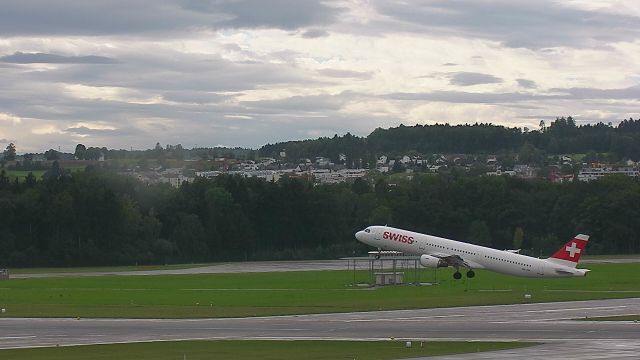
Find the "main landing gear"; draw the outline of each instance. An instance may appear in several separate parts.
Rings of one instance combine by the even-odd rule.
[[[453,275],[454,279],[458,280],[462,278],[462,274],[457,270],[456,271]],[[467,274],[467,278],[472,278],[475,276],[475,272],[472,270],[468,270],[466,276]]]

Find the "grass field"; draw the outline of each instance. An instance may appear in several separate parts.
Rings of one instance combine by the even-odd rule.
[[[0,282],[0,306],[7,311],[0,316],[23,317],[111,317],[158,318],[231,317],[402,309],[520,303],[525,301],[522,295],[531,293],[531,302],[563,301],[631,297],[640,297],[640,283],[637,278],[640,268],[638,263],[621,264],[590,264],[591,274],[583,278],[549,279],[529,279],[505,276],[481,270],[474,279],[456,281],[452,279],[450,269],[438,270],[439,285],[407,286],[372,288],[352,287],[353,273],[348,271],[291,272],[147,276],[117,276],[16,279]],[[420,281],[433,280],[433,271],[423,270]],[[368,276],[367,272],[359,272],[355,281],[364,281]]]
[[[6,175],[11,179],[18,178],[21,182],[27,177],[29,173],[33,173],[36,179],[41,179],[46,172],[46,170],[34,170],[30,171],[16,170],[11,170],[5,169]],[[68,167],[64,167],[65,171],[75,172],[80,171],[84,171],[85,166],[70,166]]]
[[[44,174],[47,170],[44,170],[22,171],[20,170],[5,170],[6,172],[6,176],[10,178],[10,179],[17,178],[22,181],[23,180],[27,177],[29,173],[33,173],[33,174],[36,178],[37,179],[41,179]]]
[[[326,359],[366,359],[373,360],[396,359],[510,349],[533,345],[529,343],[507,342],[426,342],[422,348],[417,342],[410,348],[405,348],[404,342],[394,341],[372,342],[330,341],[182,341],[180,342],[160,342],[47,348],[7,350],[0,350],[0,358],[15,360],[42,360],[127,359],[143,360],[148,359],[224,359],[245,360],[261,359],[265,360],[278,359],[303,359],[307,360]]]

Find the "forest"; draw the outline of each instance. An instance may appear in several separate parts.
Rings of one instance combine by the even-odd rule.
[[[490,124],[454,125],[445,124],[404,126],[386,129],[378,128],[366,137],[359,137],[348,133],[343,136],[325,137],[313,140],[293,141],[265,145],[259,151],[259,156],[274,156],[284,149],[288,158],[295,159],[319,156],[329,157],[336,163],[339,154],[346,154],[349,166],[353,166],[355,160],[362,159],[364,166],[375,163],[375,157],[384,154],[394,157],[409,153],[426,154],[485,154],[518,153],[524,148],[529,148],[543,158],[547,155],[582,153],[608,153],[608,160],[615,162],[624,159],[640,160],[640,120],[625,119],[616,126],[602,123],[581,125],[579,127],[571,116],[558,118],[548,125],[542,120],[538,129],[512,128]]]
[[[546,256],[578,232],[592,235],[588,250],[588,254],[627,254],[640,252],[640,186],[636,178],[613,176],[587,183],[579,182],[559,184],[502,177],[471,176],[455,171],[438,174],[416,174],[412,179],[391,184],[384,178],[368,181],[359,178],[354,183],[316,186],[306,180],[286,177],[277,182],[267,182],[262,179],[223,175],[213,179],[199,178],[178,188],[162,184],[143,184],[132,178],[89,167],[85,171],[69,173],[55,166],[40,181],[31,176],[22,182],[12,181],[0,171],[0,267],[68,266],[158,264],[245,260],[306,259],[331,259],[365,253],[370,249],[354,240],[354,232],[372,224],[384,224],[503,249],[522,248],[524,252],[537,256]]]

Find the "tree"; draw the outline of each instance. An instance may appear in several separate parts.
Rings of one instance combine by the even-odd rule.
[[[57,180],[61,178],[64,173],[59,164],[57,160],[54,160],[51,167],[43,176],[46,179]]]
[[[478,245],[487,246],[491,246],[492,242],[490,231],[488,226],[485,221],[479,220],[474,220],[471,224],[469,228],[469,235],[470,241]]]
[[[353,184],[352,185],[352,191],[357,194],[360,195],[371,192],[371,187],[367,181],[361,178],[356,178]]]
[[[78,144],[75,149],[74,156],[79,160],[84,160],[85,158],[86,147],[82,144]]]
[[[514,232],[513,239],[513,249],[521,249],[524,239],[524,232],[522,228],[521,227],[517,227]]]
[[[59,152],[53,149],[48,149],[44,154],[45,158],[48,160],[58,160],[59,158]]]
[[[16,149],[14,143],[10,143],[6,148],[4,152],[4,159],[8,161],[14,161],[16,157]]]

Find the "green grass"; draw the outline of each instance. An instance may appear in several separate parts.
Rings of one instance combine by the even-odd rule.
[[[27,177],[29,173],[33,173],[36,179],[40,180],[46,172],[48,170],[11,170],[5,169],[6,175],[8,177],[11,179],[18,178],[19,181],[24,181],[26,177]],[[84,165],[80,166],[70,166],[62,168],[66,171],[75,172],[84,171],[85,167]]]
[[[10,178],[10,179],[17,178],[22,181],[23,180],[27,177],[29,173],[33,173],[36,179],[41,179],[44,174],[47,170],[35,170],[31,171],[13,170],[5,170],[6,172],[6,176]]]
[[[7,311],[0,316],[23,317],[111,317],[158,318],[236,317],[383,310],[503,304],[525,302],[523,294],[531,294],[533,298],[525,301],[542,302],[633,297],[640,297],[640,282],[636,279],[640,269],[639,263],[621,264],[592,264],[588,266],[592,271],[587,277],[558,279],[530,279],[505,276],[485,271],[478,271],[475,279],[454,281],[450,269],[438,270],[439,284],[430,286],[402,286],[371,289],[351,286],[354,272],[344,271],[215,274],[146,276],[117,276],[16,279],[0,282],[0,306]],[[433,280],[433,271],[422,270],[420,282]],[[356,281],[365,281],[368,272],[359,272]],[[413,279],[412,274],[407,273],[407,280]]]
[[[417,342],[409,349],[400,341],[358,342],[346,341],[196,341],[160,342],[63,347],[7,350],[0,350],[0,358],[15,360],[36,360],[133,359],[139,360],[150,359],[223,359],[246,360],[261,359],[265,360],[276,359],[303,359],[307,360],[334,359],[366,359],[373,360],[396,359],[511,349],[534,345],[530,343],[508,342],[425,342],[423,347]]]

